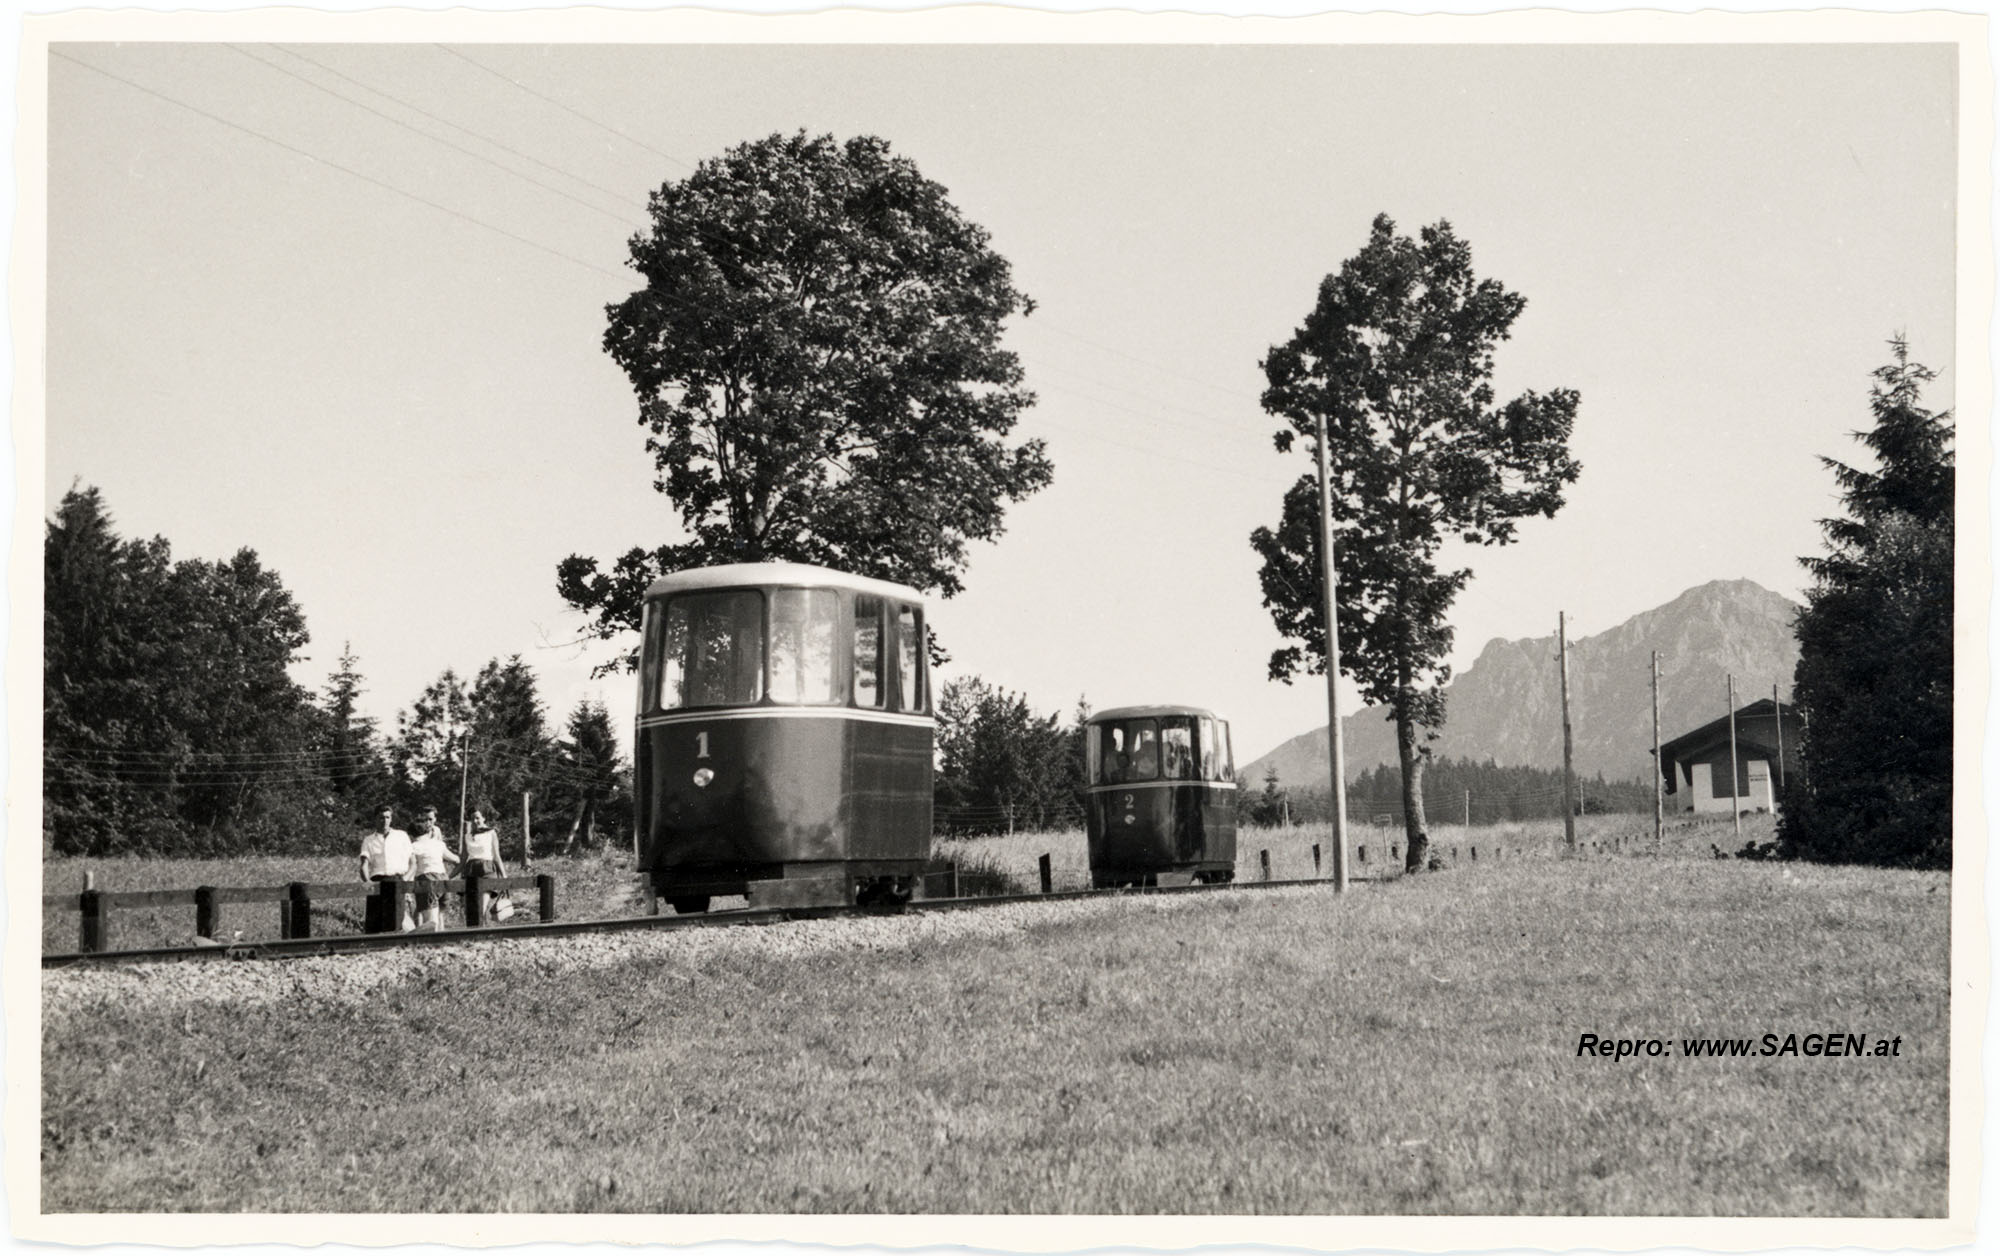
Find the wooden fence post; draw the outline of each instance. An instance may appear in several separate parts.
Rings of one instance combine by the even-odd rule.
[[[105,900],[104,892],[92,888],[84,890],[80,896],[81,917],[79,950],[83,952],[102,952],[110,949],[110,904]]]
[[[1039,873],[1041,893],[1047,894],[1052,892],[1052,874],[1051,855],[1044,852],[1039,858]]]
[[[955,860],[948,864],[948,880],[949,892],[948,897],[955,899],[960,896],[959,877],[958,865]]]
[[[1260,854],[1261,880],[1269,882],[1272,878],[1271,873],[1270,857],[1268,849],[1261,849]]]
[[[556,881],[554,875],[545,873],[536,875],[539,903],[539,915],[543,922],[553,921],[556,917]]]
[[[289,932],[284,936],[303,939],[312,937],[311,907],[308,884],[304,882],[293,882],[288,885]]]
[[[467,927],[475,928],[485,924],[484,895],[481,889],[482,877],[476,872],[465,875],[465,917]]]
[[[215,886],[202,886],[195,889],[196,911],[196,932],[198,936],[212,940],[216,939],[221,926],[220,905],[217,901]]]
[[[1358,862],[1361,864],[1367,864],[1367,847],[1365,844],[1357,846]]]
[[[400,932],[405,915],[408,883],[397,877],[381,883],[386,896],[386,904],[383,909],[384,915],[382,926],[385,932]]]
[[[1470,852],[1470,858],[1473,863],[1477,861],[1477,846],[1472,846],[1469,848]]]
[[[1317,877],[1321,874],[1321,848],[1319,844],[1315,843],[1312,847],[1312,855],[1314,872],[1314,876]]]

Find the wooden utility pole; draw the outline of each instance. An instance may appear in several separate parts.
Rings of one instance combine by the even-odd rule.
[[[1654,782],[1655,806],[1654,810],[1656,855],[1662,852],[1663,846],[1663,782],[1666,769],[1662,756],[1659,715],[1659,672],[1658,651],[1654,650],[1651,657],[1651,686],[1653,745],[1655,763]]]
[[[467,783],[469,776],[469,759],[471,732],[469,726],[460,748],[461,758],[461,794],[460,799],[458,853],[463,860],[466,848],[466,837]]]
[[[1326,418],[1323,412],[1316,416],[1316,443],[1319,497],[1318,537],[1321,563],[1323,621],[1325,638],[1327,697],[1329,717],[1329,742],[1333,811],[1331,878],[1336,892],[1345,892],[1349,883],[1347,852],[1347,806],[1344,766],[1344,745],[1339,710],[1340,650],[1336,609],[1337,569],[1333,547],[1331,512],[1332,507]]]
[[[1776,729],[1777,751],[1776,778],[1778,790],[1782,790],[1784,783],[1784,747],[1782,727],[1782,716],[1779,700],[1779,685],[1773,684],[1773,716]],[[1774,795],[1772,811],[1776,812],[1776,799]]]
[[[1730,753],[1729,775],[1732,818],[1736,837],[1741,838],[1741,819],[1737,791],[1738,769],[1738,758],[1733,681],[1733,674],[1728,674],[1726,678],[1730,743]]]
[[[532,839],[530,806],[531,792],[525,790],[522,795],[521,811],[522,817],[522,861],[524,869],[530,864],[532,855],[531,851]]]
[[[1564,775],[1563,780],[1565,845],[1573,852],[1576,844],[1574,813],[1573,744],[1569,705],[1566,642],[1566,614],[1559,611],[1559,662]]]

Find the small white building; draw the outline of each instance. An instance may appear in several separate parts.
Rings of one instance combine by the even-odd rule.
[[[1691,812],[1766,811],[1776,813],[1778,788],[1783,778],[1798,771],[1799,720],[1793,707],[1762,699],[1663,744],[1661,751],[1664,793],[1670,798],[1669,808]],[[1731,782],[1731,720],[1735,721],[1735,780]]]

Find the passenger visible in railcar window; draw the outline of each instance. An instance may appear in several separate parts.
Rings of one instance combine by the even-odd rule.
[[[859,707],[880,709],[883,705],[881,599],[867,595],[859,595],[855,598],[853,656],[854,680],[854,704]]]
[[[919,713],[928,711],[924,667],[926,645],[921,610],[916,607],[899,604],[897,610],[898,669],[900,710]]]
[[[1131,756],[1128,779],[1138,781],[1154,779],[1158,774],[1159,756],[1155,733],[1150,728],[1138,731]]]
[[[1105,784],[1121,784],[1127,779],[1128,759],[1124,749],[1124,730],[1116,725],[1106,724],[1101,726],[1101,750],[1100,781]]]
[[[1162,721],[1163,759],[1163,774],[1167,779],[1184,780],[1192,777],[1194,760],[1191,721],[1184,719],[1168,719]]]

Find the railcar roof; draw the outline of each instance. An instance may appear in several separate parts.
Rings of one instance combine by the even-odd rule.
[[[692,590],[762,586],[832,588],[848,589],[909,602],[923,603],[923,595],[913,588],[892,582],[843,572],[810,564],[782,562],[761,562],[718,565],[670,573],[655,581],[647,590],[647,598]]]
[[[1208,709],[1182,705],[1150,705],[1107,709],[1092,713],[1086,723],[1137,718],[1153,718],[1176,715],[1204,717],[1215,719],[1221,719]]]

